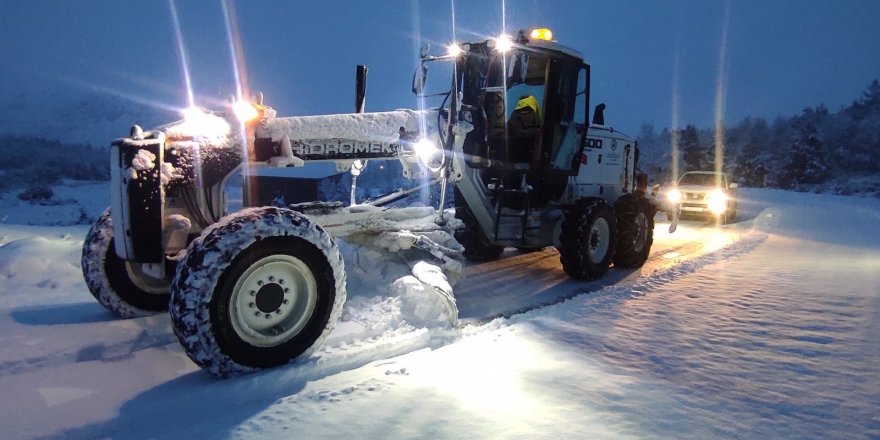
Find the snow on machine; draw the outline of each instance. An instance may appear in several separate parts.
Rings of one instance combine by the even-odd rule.
[[[580,54],[553,41],[548,29],[540,29],[481,42],[452,45],[447,55],[433,56],[423,49],[412,92],[424,97],[429,64],[454,63],[452,86],[437,109],[362,113],[366,70],[359,68],[357,113],[324,116],[278,117],[270,107],[238,101],[226,114],[190,109],[183,120],[148,132],[134,126],[129,137],[117,140],[111,146],[112,205],[90,230],[83,247],[82,267],[89,289],[101,304],[124,319],[169,310],[175,333],[191,360],[219,377],[280,365],[315,351],[335,326],[346,297],[346,271],[335,239],[368,243],[390,252],[417,252],[435,269],[415,264],[412,273],[455,307],[450,286],[440,269],[454,276],[458,254],[476,262],[497,259],[506,246],[531,251],[554,245],[559,252],[563,270],[574,278],[588,280],[602,277],[611,266],[638,269],[647,260],[653,240],[655,200],[647,191],[647,176],[639,171],[636,141],[604,124],[604,104],[598,105],[589,124],[590,67]],[[382,206],[407,194],[402,190],[365,204],[356,204],[354,187],[348,207],[337,201],[318,201],[287,206],[259,206],[249,179],[243,179],[243,210],[226,214],[226,181],[233,175],[257,167],[297,167],[312,161],[330,162],[356,176],[370,159],[399,159],[406,178],[440,185],[440,208],[386,208]],[[454,184],[455,218],[443,209],[447,182]],[[431,215],[430,227],[417,219]]]

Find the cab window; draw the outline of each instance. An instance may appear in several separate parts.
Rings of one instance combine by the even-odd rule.
[[[575,166],[574,161],[586,132],[586,126],[587,88],[589,87],[586,69],[576,63],[560,63],[558,80],[555,89],[557,100],[555,108],[558,112],[558,118],[554,121],[550,167],[555,171],[566,172],[571,171]]]

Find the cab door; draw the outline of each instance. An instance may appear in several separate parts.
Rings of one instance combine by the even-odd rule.
[[[581,154],[586,144],[589,96],[590,69],[588,65],[561,57],[552,64],[550,73],[552,93],[548,92],[546,102],[546,120],[540,168],[543,172],[558,173],[568,175],[577,175]]]

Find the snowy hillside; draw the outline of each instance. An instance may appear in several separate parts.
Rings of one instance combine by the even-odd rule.
[[[880,200],[765,190],[744,190],[739,222],[721,228],[689,221],[671,236],[658,215],[654,249],[648,263],[639,272],[612,269],[602,282],[576,282],[563,274],[555,249],[523,254],[509,248],[500,261],[468,265],[455,290],[462,326],[452,327],[436,322],[425,327],[411,323],[415,311],[396,295],[393,281],[401,275],[392,261],[382,262],[383,272],[352,263],[357,247],[343,246],[349,266],[349,301],[336,331],[313,357],[285,367],[229,380],[217,380],[194,366],[176,343],[167,315],[117,321],[90,297],[79,272],[80,249],[87,226],[25,226],[40,216],[64,217],[101,209],[105,189],[98,185],[63,192],[77,203],[47,207],[0,202],[0,309],[0,438],[506,438],[762,438],[871,439],[880,434]]]
[[[169,109],[108,94],[95,92],[46,92],[24,94],[0,95],[0,134],[4,133],[60,140],[67,143],[89,144],[95,147],[106,147],[114,139],[125,136],[132,125],[137,124],[145,128],[150,128],[179,119],[179,115]]]

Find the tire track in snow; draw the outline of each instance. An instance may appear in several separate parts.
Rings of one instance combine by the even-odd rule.
[[[754,229],[730,243],[714,251],[693,258],[675,262],[665,267],[655,270],[647,276],[640,277],[631,283],[615,284],[596,290],[576,290],[550,303],[524,309],[507,314],[479,320],[479,324],[485,324],[497,319],[506,319],[515,322],[528,319],[540,314],[549,307],[564,306],[572,300],[586,294],[594,294],[587,300],[588,306],[599,307],[618,301],[623,297],[639,296],[648,294],[649,292],[715,263],[744,255],[751,252],[767,239],[769,233]],[[689,249],[693,244],[682,246],[682,250]]]
[[[528,319],[545,312],[549,307],[565,307],[572,299],[588,294],[593,294],[588,301],[593,307],[601,307],[627,296],[645,295],[652,290],[718,262],[748,254],[767,239],[768,233],[754,227],[750,231],[715,250],[684,261],[677,260],[670,266],[655,270],[647,276],[642,276],[631,282],[610,285],[597,290],[576,289],[547,303],[500,314],[467,321],[455,328],[421,328],[405,327],[391,330],[369,339],[347,344],[325,345],[309,359],[296,361],[292,364],[309,365],[309,375],[314,375],[321,371],[331,374],[356,368],[378,361],[395,357],[426,348],[437,348],[453,343],[463,337],[494,330],[502,326]],[[666,253],[674,251],[686,257],[705,248],[702,243],[688,243],[664,250],[663,254],[653,256],[648,260],[660,263]]]

